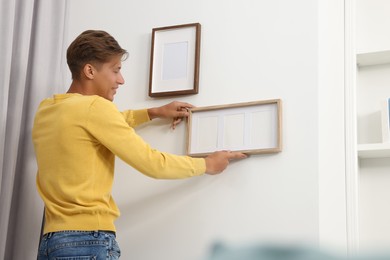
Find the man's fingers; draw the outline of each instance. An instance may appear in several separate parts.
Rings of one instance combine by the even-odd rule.
[[[186,110],[182,110],[177,112],[177,117],[185,117],[189,116],[189,112]]]
[[[183,109],[192,108],[195,106],[189,103],[183,102],[179,102],[178,100],[177,105],[178,109]]]
[[[243,153],[239,152],[228,152],[227,155],[228,159],[231,160],[238,159],[242,159],[247,158],[247,155]]]
[[[176,128],[176,124],[177,125],[183,120],[180,118],[174,118],[171,125],[171,128],[174,129]]]

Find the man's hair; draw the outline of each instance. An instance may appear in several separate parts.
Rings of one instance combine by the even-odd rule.
[[[80,34],[70,45],[67,50],[67,62],[72,75],[72,79],[80,79],[81,71],[86,64],[90,63],[96,66],[110,61],[110,59],[116,56],[122,56],[124,60],[127,58],[128,52],[120,47],[118,43],[111,35],[104,31],[98,30],[87,30]]]

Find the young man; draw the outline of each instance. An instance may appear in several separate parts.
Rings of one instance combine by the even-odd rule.
[[[142,173],[151,177],[170,179],[220,173],[228,166],[229,160],[245,158],[245,154],[225,151],[216,152],[205,158],[195,158],[164,153],[153,149],[136,134],[133,127],[157,118],[173,118],[173,128],[180,122],[181,118],[188,116],[187,109],[192,107],[191,103],[173,102],[164,106],[149,109],[119,112],[112,102],[119,86],[125,83],[121,73],[121,63],[128,53],[122,49],[114,38],[106,32],[89,30],[82,33],[72,42],[67,51],[67,60],[73,80],[67,93],[55,95],[42,101],[37,111],[32,134],[38,167],[37,180],[37,189],[45,204],[45,218],[44,233],[39,250],[39,259],[119,259],[120,251],[115,239],[115,230],[114,221],[119,215],[119,210],[111,195],[114,172],[114,161],[117,156]]]

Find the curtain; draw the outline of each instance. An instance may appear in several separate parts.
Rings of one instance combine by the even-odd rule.
[[[1,31],[0,42],[0,163],[1,170],[0,183],[0,259],[36,259],[43,209],[43,205],[35,189],[36,163],[31,138],[31,133],[34,114],[41,100],[55,93],[62,92],[66,89],[66,78],[71,78],[67,73],[65,58],[66,48],[64,38],[66,34],[68,0],[53,1],[49,0],[0,0],[0,27]]]

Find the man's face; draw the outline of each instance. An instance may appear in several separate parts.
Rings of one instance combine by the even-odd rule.
[[[96,73],[94,77],[94,84],[95,94],[100,96],[108,100],[113,101],[116,91],[120,85],[124,84],[124,79],[121,73],[121,56],[112,58],[109,62],[102,64],[96,68]]]

